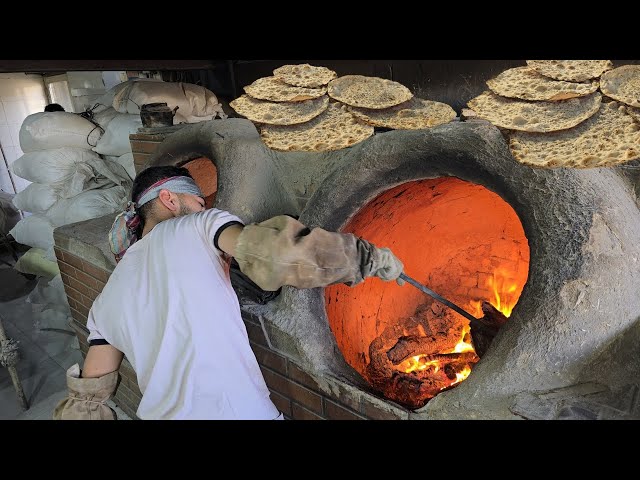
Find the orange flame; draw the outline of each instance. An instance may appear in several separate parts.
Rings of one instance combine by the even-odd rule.
[[[425,355],[421,354],[407,358],[397,368],[406,373],[410,373],[414,371],[421,371],[430,368],[434,368],[434,373],[439,371],[440,367],[440,361],[437,360],[427,361]],[[465,338],[470,331],[470,326],[466,325],[462,328],[461,338],[452,350],[443,353],[461,353],[471,351],[475,351],[472,344],[464,341]],[[458,378],[454,383],[457,383],[465,379],[470,374],[471,370],[469,368],[467,373],[466,369],[462,372],[456,374]],[[464,375],[462,379],[460,375]]]
[[[481,305],[482,301],[486,300],[507,317],[511,315],[513,309],[517,301],[513,294],[517,292],[518,286],[516,282],[510,277],[508,269],[500,268],[495,270],[492,276],[488,277],[484,285],[480,286],[486,288],[489,294],[492,298],[476,300],[470,301],[474,316],[479,317],[483,316]]]

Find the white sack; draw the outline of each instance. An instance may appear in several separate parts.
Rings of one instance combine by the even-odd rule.
[[[49,249],[54,245],[53,234],[54,227],[50,220],[43,214],[34,214],[25,217],[16,224],[9,232],[18,243],[45,250]]]
[[[171,110],[178,106],[178,113],[185,118],[214,116],[223,112],[221,104],[214,93],[203,87],[185,82],[134,82],[128,88],[124,88],[117,93],[114,98],[113,107],[119,112],[139,115],[142,105],[154,103],[166,103]]]
[[[60,200],[52,207],[48,211],[46,215],[55,227],[99,217],[122,210],[126,202],[126,189],[120,186],[110,187],[112,188],[92,190],[83,192],[73,198]]]
[[[27,116],[21,126],[19,133],[19,141],[22,151],[26,153],[35,151],[68,147],[91,149],[96,145],[102,134],[101,130],[90,121],[77,114],[69,112],[39,112]]]
[[[31,183],[23,190],[17,193],[13,199],[13,205],[19,209],[27,212],[38,213],[45,213],[60,197],[52,186],[44,184],[35,183]]]
[[[129,135],[133,133],[137,133],[138,128],[142,127],[142,122],[139,115],[120,113],[113,118],[108,124],[104,134],[92,150],[102,155],[115,156],[120,156],[132,151]]]

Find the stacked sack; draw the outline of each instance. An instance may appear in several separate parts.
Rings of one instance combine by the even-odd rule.
[[[174,124],[185,123],[193,123],[227,117],[214,93],[203,87],[181,82],[166,82],[154,79],[133,79],[113,87],[98,103],[92,111],[94,120],[105,128],[104,134],[98,141],[93,151],[121,165],[125,168],[131,179],[135,178],[135,171],[129,135],[137,132],[142,126],[140,111],[142,105],[153,103],[166,103],[171,110],[178,108],[174,117]]]
[[[42,112],[30,115],[24,120],[19,133],[20,146],[24,154],[11,165],[12,173],[33,183],[14,196],[13,203],[18,209],[29,213],[8,232],[20,243],[39,250],[38,256],[55,263],[53,249],[53,230],[57,227],[106,215],[120,210],[126,202],[131,182],[124,168],[115,162],[106,161],[93,150],[105,131],[102,126],[78,114],[66,112]]]

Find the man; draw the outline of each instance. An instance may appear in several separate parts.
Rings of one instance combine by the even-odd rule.
[[[54,112],[59,111],[63,112],[66,110],[60,104],[56,103],[53,103],[46,105],[44,109],[44,112]]]
[[[380,249],[353,235],[328,232],[319,228],[311,230],[289,216],[278,216],[261,223],[245,226],[236,215],[213,208],[205,211],[204,197],[185,168],[152,166],[135,177],[132,189],[133,209],[117,217],[110,235],[112,248],[119,262],[90,310],[87,323],[90,347],[81,373],[77,363],[67,371],[69,398],[60,402],[53,415],[56,419],[116,418],[105,402],[115,390],[120,365],[125,354],[135,371],[143,397],[136,414],[142,419],[280,419],[282,415],[269,398],[270,394],[250,346],[237,299],[229,278],[229,261],[234,256],[242,272],[264,290],[275,290],[285,284],[307,289],[341,282],[353,285],[373,275],[388,281],[399,278],[403,265],[388,249]]]

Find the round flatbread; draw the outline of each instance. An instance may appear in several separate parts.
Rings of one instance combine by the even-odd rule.
[[[306,122],[314,118],[326,110],[329,104],[329,98],[327,95],[314,99],[307,100],[299,102],[272,102],[254,99],[246,94],[232,101],[229,105],[239,114],[254,122],[277,125],[292,125]]]
[[[542,75],[558,80],[581,82],[597,78],[599,78],[604,72],[613,68],[613,63],[609,60],[526,60],[527,65]]]
[[[291,102],[302,101],[320,97],[328,92],[326,87],[316,88],[310,88],[293,86],[286,83],[275,77],[271,76],[258,79],[251,84],[244,87],[244,92],[255,99],[277,102]]]
[[[329,107],[317,117],[306,123],[289,126],[280,126],[266,125],[261,128],[260,134],[265,144],[273,150],[286,151],[312,151],[316,152],[336,150],[351,146],[366,139],[374,134],[374,127],[360,123],[352,114],[347,111],[345,106],[335,103],[330,103]]]
[[[543,134],[536,133],[514,132],[509,133],[509,147],[515,159],[526,165],[549,168],[564,167],[585,168],[613,166],[640,158],[640,127],[626,111],[625,107],[616,102],[602,103],[599,111],[589,119],[572,129]]]
[[[332,80],[328,86],[328,92],[329,96],[341,102],[351,106],[375,109],[382,109],[391,107],[407,101],[413,97],[413,95],[408,88],[397,82],[377,77],[372,77],[357,75],[348,75]]]
[[[332,80],[337,77],[337,73],[325,67],[317,66],[313,66],[309,64],[301,64],[297,65],[285,65],[274,70],[273,75],[277,78],[286,83],[295,86],[314,88],[325,86]]]
[[[640,107],[640,65],[625,65],[604,73],[600,81],[600,85],[602,93],[609,97],[631,106],[636,107]]]
[[[633,117],[636,121],[640,123],[640,108],[630,107],[632,106],[627,106],[627,113]]]
[[[580,83],[555,80],[540,74],[528,67],[517,67],[505,71],[486,82],[488,86],[494,93],[505,97],[536,101],[557,101],[589,95],[598,89],[598,82]]]
[[[598,111],[602,97],[598,91],[587,96],[559,101],[530,102],[522,100],[511,99],[497,95],[490,91],[485,91],[479,96],[469,101],[468,105],[476,114],[480,118],[487,120],[497,126],[506,129],[533,132],[549,132],[571,128],[586,120]]]
[[[452,121],[456,116],[456,112],[449,105],[439,102],[421,99],[414,97],[408,101],[396,106],[385,109],[375,110],[348,106],[348,110],[364,123],[377,127],[393,129],[419,129],[432,127]]]

